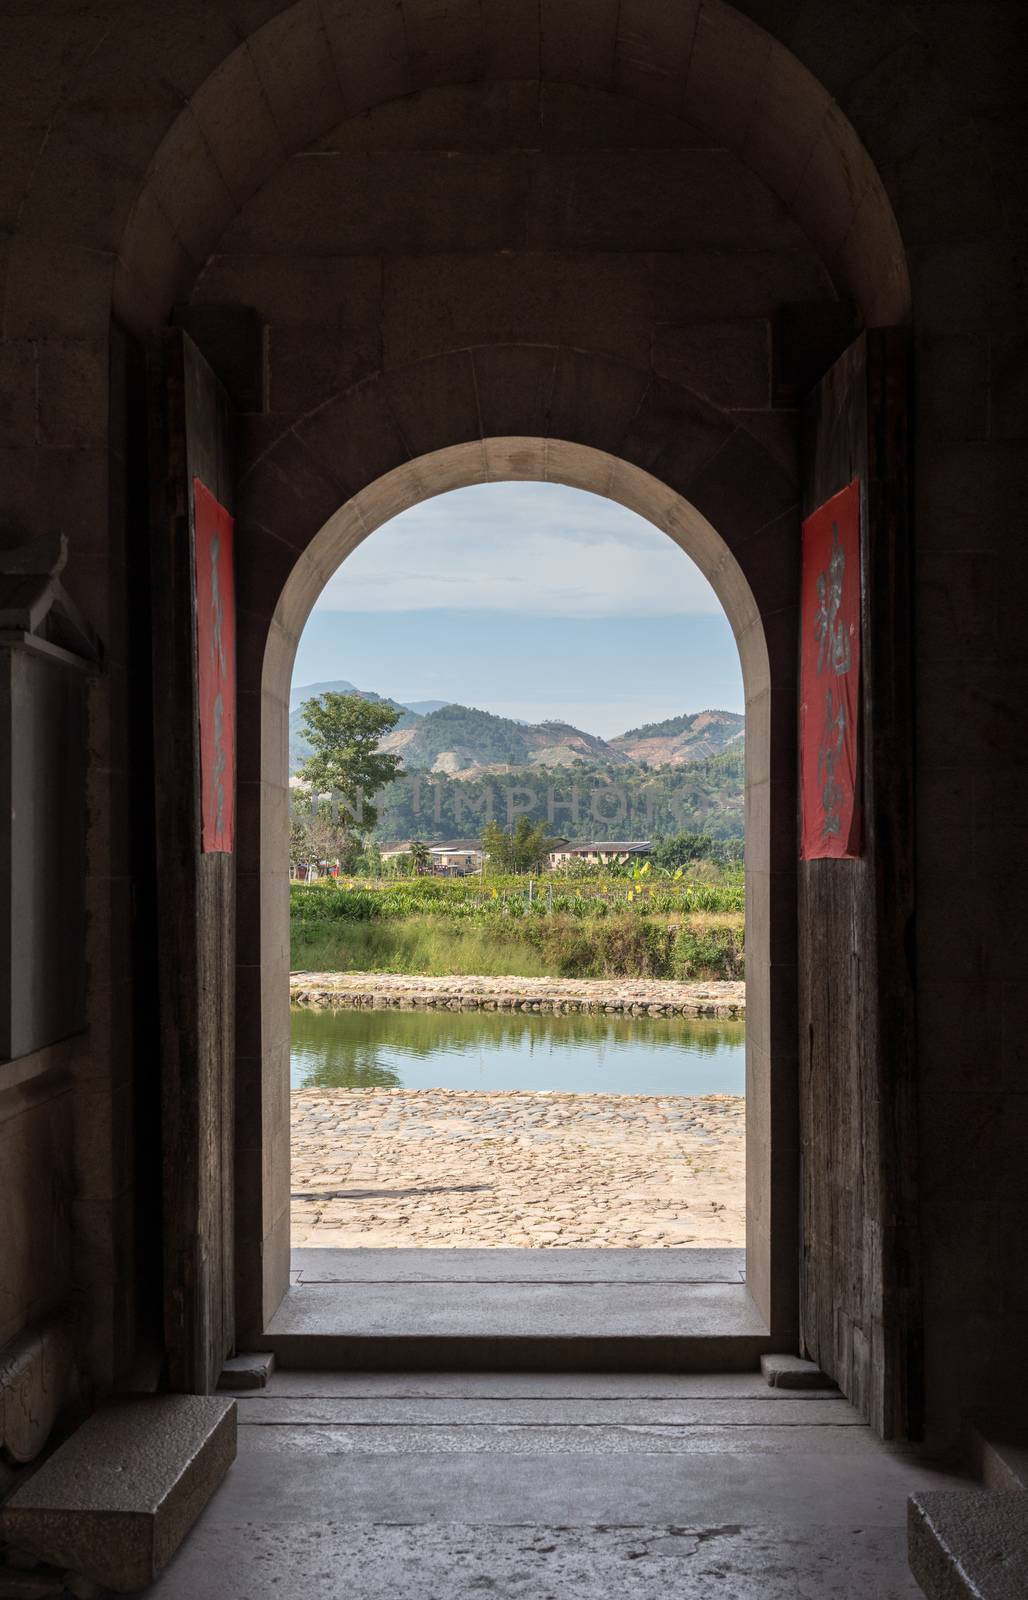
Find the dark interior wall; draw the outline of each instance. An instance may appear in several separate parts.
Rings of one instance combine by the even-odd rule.
[[[950,1434],[973,1407],[1028,1408],[1028,1292],[1014,1261],[1028,1225],[1028,930],[1022,913],[1028,864],[1025,805],[1028,577],[1020,512],[1028,492],[1028,354],[1022,332],[1028,324],[1024,196],[1027,177],[1021,79],[1028,50],[1025,8],[1012,6],[1001,18],[964,19],[967,58],[955,104],[977,103],[983,114],[955,116],[952,138],[975,181],[949,185],[941,172],[925,174],[912,227],[911,257],[916,299],[914,506],[916,557],[916,647],[917,979],[920,1144],[919,1199],[924,1284],[925,1376],[930,1426]],[[944,33],[939,50],[954,48]]]

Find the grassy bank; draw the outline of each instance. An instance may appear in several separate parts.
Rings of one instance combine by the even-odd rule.
[[[495,893],[464,881],[431,880],[392,886],[323,884],[291,887],[291,963],[293,969],[383,971],[431,976],[501,975],[569,977],[744,978],[744,933],[740,886],[701,884],[689,890],[627,897],[623,887],[606,899],[600,894],[532,892],[532,899],[518,882]],[[692,898],[705,899],[708,909],[691,904]]]
[[[523,940],[502,936],[489,927],[457,926],[437,918],[418,916],[386,922],[315,923],[291,921],[291,967],[319,971],[377,971],[434,976],[507,975],[548,976],[545,964]]]

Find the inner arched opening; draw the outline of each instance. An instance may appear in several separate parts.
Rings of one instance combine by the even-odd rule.
[[[786,1326],[794,1290],[786,1263],[794,1234],[795,1143],[791,1125],[793,1057],[784,1049],[776,1077],[770,1041],[783,1032],[791,973],[787,948],[776,963],[771,948],[772,927],[788,925],[788,881],[772,871],[772,786],[787,780],[778,769],[769,731],[779,695],[760,612],[740,563],[706,517],[680,495],[649,474],[599,450],[549,439],[502,438],[445,448],[394,469],[355,496],[327,521],[296,561],[270,623],[262,677],[261,870],[263,1093],[266,1161],[289,1171],[288,1117],[284,1116],[289,1052],[289,696],[297,645],[316,600],[351,552],[393,515],[448,490],[482,482],[522,481],[569,485],[626,506],[671,538],[689,556],[712,587],[730,623],[741,667],[746,725],[744,780],[746,956],[747,965],[745,1270],[747,1287],[765,1330]],[[271,1312],[278,1299],[266,1278],[265,1304]],[[776,1257],[784,1266],[774,1284]]]
[[[524,1250],[560,1251],[565,1274],[581,1250],[647,1250],[634,1266],[668,1271],[662,1252],[688,1250],[690,1271],[740,1278],[745,1229],[744,697],[737,645],[715,592],[686,554],[648,521],[605,497],[557,483],[492,483],[448,491],[403,511],[352,552],[314,605],[294,661],[289,711],[292,1213],[294,1265],[316,1251],[508,1249],[515,1271],[530,1269]]]

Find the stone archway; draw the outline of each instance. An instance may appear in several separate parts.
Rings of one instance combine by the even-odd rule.
[[[418,483],[419,464],[439,451],[525,437],[599,450],[664,484],[718,528],[755,597],[773,668],[768,693],[769,747],[792,760],[797,415],[771,375],[779,307],[827,307],[829,324],[904,319],[910,306],[904,251],[882,182],[853,128],[811,74],[763,29],[720,0],[660,12],[646,6],[578,8],[555,0],[528,24],[473,7],[452,32],[414,3],[385,12],[369,33],[349,3],[284,8],[198,78],[146,170],[122,235],[113,293],[118,317],[141,332],[159,325],[175,301],[201,308],[255,306],[262,326],[263,408],[239,420],[240,838],[257,840],[275,802],[260,788],[278,731],[256,714],[258,662],[289,643],[276,618],[280,595],[323,524],[373,491],[395,509],[439,488]],[[238,1192],[240,1336],[258,1334],[284,1281],[288,1256],[287,1183],[267,1149],[285,1115],[284,1073],[264,1082],[258,1065],[286,1052],[289,1038],[263,988],[263,961],[241,950],[238,1045],[242,1143]],[[493,130],[497,156],[517,162],[562,121],[574,150],[583,95],[601,146],[634,159],[577,159],[569,191],[558,160],[537,182],[503,173],[497,189],[473,157],[450,161],[448,137],[473,152],[492,101],[512,102]],[[768,771],[760,798],[768,817],[767,895],[782,994],[795,978],[795,916],[777,914],[792,893],[793,775]],[[768,1243],[749,1280],[768,1322],[789,1338],[795,1325],[795,1235],[757,1198],[750,1219]],[[360,165],[363,139],[396,152],[388,183],[342,192],[322,175]],[[795,1057],[795,1014],[780,1010],[753,1049]],[[262,926],[266,899],[258,870],[240,875],[240,926]],[[752,389],[740,367],[726,385],[718,367],[741,333],[761,377]],[[307,289],[332,278],[339,258],[356,253],[363,262],[308,308]],[[664,346],[663,330],[706,318],[707,330]],[[448,168],[437,190],[417,177],[434,163]],[[262,938],[269,948],[284,937],[269,911]],[[613,171],[618,224],[609,228],[607,181]],[[455,484],[495,470],[461,462]],[[319,371],[320,352],[341,349],[343,360]],[[375,280],[392,295],[388,325]],[[232,270],[238,251],[255,251],[240,273]],[[300,305],[311,326],[291,326]],[[517,117],[526,92],[535,113]]]
[[[747,938],[750,979],[748,1016],[747,1279],[765,1322],[777,1338],[794,1339],[797,1300],[796,1215],[795,880],[791,859],[794,786],[793,716],[796,520],[794,488],[779,462],[730,425],[716,427],[702,403],[683,392],[644,428],[650,454],[664,461],[665,479],[626,458],[638,448],[626,433],[621,452],[537,432],[479,438],[436,448],[385,470],[325,517],[321,493],[311,493],[302,530],[298,521],[306,492],[328,489],[294,431],[260,456],[240,485],[241,678],[240,683],[240,1014],[260,1018],[259,1031],[247,1022],[237,1062],[238,1099],[260,1105],[259,1160],[243,1158],[239,1173],[260,1174],[260,1191],[237,1189],[237,1216],[261,1218],[261,1237],[237,1241],[241,1326],[255,1337],[274,1310],[288,1283],[289,1184],[288,1083],[287,727],[289,685],[296,642],[318,593],[349,552],[391,516],[422,499],[475,482],[523,479],[556,481],[617,499],[660,527],[696,561],[722,601],[741,651],[747,709]],[[355,416],[375,410],[373,396],[350,393],[316,418],[319,449],[331,456],[352,436]],[[399,380],[439,437],[449,424],[431,400],[445,391],[438,382],[425,385],[423,364]],[[617,438],[626,375],[609,363],[601,440]],[[293,537],[289,545],[258,518],[287,506]],[[493,383],[503,389],[505,364],[523,359],[518,350],[487,353]],[[464,360],[465,382],[488,404],[488,381]],[[589,397],[595,426],[600,363],[590,363]],[[451,405],[459,419],[464,401],[447,360]],[[693,492],[687,500],[670,476],[682,483],[687,462]],[[693,413],[691,444],[683,420]]]
[[[373,24],[354,0],[205,9],[203,26],[123,17],[72,68],[25,186],[5,284],[7,330],[37,338],[42,287],[54,307],[52,347],[35,352],[42,383],[54,360],[102,364],[113,306],[115,356],[124,360],[125,331],[152,340],[178,303],[257,307],[270,390],[239,423],[241,731],[242,818],[259,802],[259,722],[245,715],[280,593],[298,556],[337,507],[434,451],[487,438],[556,438],[606,451],[668,485],[706,515],[732,548],[750,543],[743,566],[782,669],[778,742],[790,748],[791,595],[795,563],[796,414],[769,393],[774,321],[782,305],[814,304],[868,323],[903,320],[910,310],[906,259],[885,183],[844,110],[786,44],[725,0],[691,0],[681,7],[549,0],[535,11],[460,2],[445,20],[429,0],[382,7]],[[298,362],[320,348],[330,319],[348,342],[346,372],[280,397],[277,317],[259,290],[263,268],[296,255],[289,206],[298,172],[326,170],[324,143],[359,153],[365,133],[397,149],[398,186],[371,187],[359,249],[372,252],[371,281],[409,246],[408,212],[434,210],[407,157],[421,148],[457,174],[448,142],[511,147],[508,126],[487,116],[516,86],[535,108],[512,143],[521,155],[563,128],[583,158],[585,208],[566,207],[567,185],[535,187],[559,200],[529,215],[528,185],[514,184],[510,214],[494,232],[476,230],[492,184],[465,180],[437,209],[453,259],[448,297],[424,273],[410,272],[398,339],[384,339],[381,304],[360,301],[360,272],[343,286]],[[264,1254],[282,1271],[281,1180],[261,1168],[263,1105],[240,1119],[241,1332],[252,1335],[265,1311],[252,1296]],[[104,441],[61,465],[62,478],[104,522],[105,420],[73,417],[70,438]],[[764,353],[760,397],[709,384],[710,344],[730,350],[742,320]],[[68,582],[99,620],[115,593],[90,530],[74,542]],[[264,1051],[257,966],[240,967],[240,1077]],[[791,870],[789,792],[767,790],[772,836],[782,838],[775,871]],[[253,273],[233,281],[223,252],[257,228],[264,254]],[[129,449],[120,428],[135,405],[114,366],[111,455]],[[90,108],[109,99],[124,108],[115,163]],[[846,51],[832,43],[819,55],[801,50],[830,83],[845,82]],[[269,297],[307,311],[306,279],[286,277]],[[259,879],[239,883],[242,925],[261,909]],[[98,715],[124,714],[123,677],[99,696]],[[609,174],[621,209],[617,239],[604,226]],[[124,507],[112,504],[122,549],[131,543]],[[698,345],[674,330],[710,318]],[[98,886],[108,869],[102,841],[93,849]],[[754,537],[779,518],[790,537]],[[694,191],[687,177],[694,159],[704,175]],[[35,270],[49,242],[48,278]],[[774,1048],[794,1049],[792,1026]],[[575,124],[588,99],[587,132]],[[676,160],[656,155],[670,139]]]
[[[578,0],[547,0],[537,9],[458,3],[444,16],[427,0],[383,7],[374,19],[350,0],[299,1],[279,7],[232,50],[220,51],[213,40],[197,39],[195,61],[176,62],[187,102],[168,124],[134,194],[123,206],[124,227],[112,286],[116,313],[128,326],[151,327],[189,288],[230,222],[290,156],[312,146],[342,120],[369,116],[380,106],[439,87],[537,79],[542,85],[580,84],[661,109],[702,129],[755,173],[793,217],[830,270],[838,295],[852,299],[866,325],[902,322],[909,314],[910,290],[904,247],[881,177],[854,129],[828,91],[788,48],[728,0],[692,0],[664,7],[638,0],[582,6]]]
[[[135,339],[152,340],[204,277],[225,225],[289,158],[342,119],[375,121],[380,107],[407,105],[517,78],[541,91],[581,80],[625,107],[624,142],[645,101],[687,114],[758,169],[828,265],[827,298],[851,297],[865,326],[914,314],[918,541],[916,648],[925,665],[917,690],[921,913],[908,941],[922,1000],[918,1072],[929,1117],[918,1136],[925,1174],[918,1199],[931,1242],[925,1283],[935,1316],[924,1357],[932,1413],[949,1424],[1017,1370],[1008,1285],[986,1242],[1009,1230],[1011,1196],[998,1184],[981,1196],[953,1154],[973,1123],[990,1172],[1003,1174],[1014,1093],[1003,1071],[1007,1037],[1020,1037],[1013,968],[997,953],[993,913],[978,891],[969,795],[1007,792],[1021,754],[1015,730],[1016,629],[992,627],[1018,607],[1019,574],[1007,557],[1025,419],[1010,330],[1024,325],[1015,185],[1023,95],[1017,78],[1020,8],[983,1],[979,7],[898,7],[889,0],[768,6],[766,1],[545,0],[539,6],[422,0],[372,7],[355,0],[170,0],[157,11],[103,0],[52,17],[23,7],[11,35],[2,253],[6,380],[18,401],[8,412],[2,511],[14,543],[63,528],[69,537],[68,590],[106,640],[110,670],[94,689],[90,781],[89,1061],[76,1079],[74,1129],[61,1141],[58,1168],[84,1174],[74,1227],[66,1220],[57,1257],[74,1261],[91,1333],[80,1353],[94,1380],[107,1381],[132,1346],[131,1246],[119,1200],[134,1184],[124,1128],[127,1080],[152,1073],[152,1054],[121,1025],[138,981],[131,953],[145,944],[134,930],[120,827],[141,771],[124,742],[148,743],[147,711],[127,689],[147,672],[125,635],[141,594],[123,581],[140,564],[146,495],[125,506],[125,466],[146,456],[127,419],[143,415]],[[953,905],[996,996],[987,1040],[968,1029],[981,975],[953,980]],[[260,415],[244,419],[248,465],[289,423]],[[997,803],[993,823],[1003,857],[1019,847],[1014,823]],[[518,431],[518,405],[486,420],[493,436]],[[253,530],[254,562],[293,558]],[[262,654],[271,612],[252,623],[250,645]],[[707,287],[724,265],[714,251],[695,281]],[[530,343],[538,330],[518,323],[495,335]],[[31,1126],[52,1122],[54,1100],[41,1095]],[[543,337],[591,349],[565,326]],[[672,482],[675,463],[644,462],[657,478]],[[455,443],[419,438],[407,456]],[[869,1236],[864,1258],[879,1260],[883,1243]],[[775,291],[761,315],[796,297]],[[326,516],[363,485],[337,491]],[[968,736],[952,740],[953,704]],[[95,1151],[112,1152],[95,1176]],[[54,1295],[72,1283],[62,1268]]]

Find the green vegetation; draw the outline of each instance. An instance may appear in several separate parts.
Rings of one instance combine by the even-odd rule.
[[[291,963],[293,970],[409,973],[426,976],[641,977],[681,979],[743,978],[745,966],[741,918],[718,920],[703,917],[675,926],[623,916],[591,922],[545,914],[502,931],[484,924],[468,926],[421,915],[396,922],[293,922],[291,926]]]
[[[459,779],[437,773],[405,770],[384,790],[375,838],[383,845],[421,835],[430,842],[480,836],[490,819],[505,827],[513,822],[507,811],[509,797],[530,821],[573,840],[612,837],[650,838],[694,833],[725,841],[743,839],[744,756],[741,742],[720,754],[688,764],[648,771],[631,765],[617,766],[581,759],[557,768],[522,767],[509,776]]]
[[[655,842],[652,860],[657,868],[666,872],[671,872],[692,867],[694,872],[699,863],[706,863],[716,869],[741,868],[744,856],[742,839],[714,839],[707,833],[684,833],[659,839]]]
[[[374,826],[378,813],[368,798],[394,780],[401,764],[397,756],[378,752],[378,743],[398,722],[398,712],[386,702],[371,703],[360,696],[328,692],[302,703],[303,728],[312,750],[296,774],[309,791],[317,795],[329,794],[340,800],[353,820],[354,830],[363,833]]]
[[[293,970],[375,970],[439,976],[472,974],[571,977],[735,978],[744,976],[743,886],[736,872],[718,881],[670,880],[647,874],[624,879],[596,872],[591,879],[565,882],[550,876],[537,881],[511,875],[486,880],[411,878],[389,881],[326,880],[310,885],[290,885]]]
[[[372,692],[360,690],[344,679],[308,685],[310,692],[305,700],[290,711],[288,727],[289,731],[289,764],[291,772],[297,772],[300,766],[312,753],[313,747],[304,725],[304,708],[311,698],[319,698],[330,692],[349,697],[354,696],[367,702],[389,706],[397,713],[393,731],[401,731],[418,723],[422,715],[414,708],[404,706],[395,701]]]
[[[487,925],[467,926],[428,916],[414,916],[401,921],[321,922],[305,923],[294,920],[291,925],[291,965],[293,970],[385,972],[438,976],[547,976],[545,964],[526,941],[514,935],[504,937]]]
[[[430,768],[436,757],[444,752],[465,749],[477,764],[521,764],[529,760],[530,748],[521,725],[515,721],[470,707],[452,703],[417,721],[415,736],[407,755],[407,763]]]
[[[504,831],[493,821],[487,823],[482,835],[482,847],[487,856],[486,869],[491,876],[498,874],[539,872],[556,842],[547,835],[544,823],[532,824],[527,817],[521,816],[512,830]]]
[[[354,857],[365,850],[365,837],[379,817],[369,798],[395,778],[401,764],[397,756],[378,752],[379,740],[395,726],[400,713],[386,702],[372,702],[360,696],[327,691],[302,703],[302,728],[311,752],[297,771],[305,790],[291,795],[290,856],[292,865],[336,859],[354,866]]]
[[[701,712],[688,714],[654,723],[646,724],[627,730],[617,737],[623,741],[655,738],[670,738],[692,730],[698,718],[706,714]],[[714,713],[719,716],[730,717],[741,722],[741,718],[736,719],[733,713]]]
[[[293,969],[386,971],[422,974],[690,978],[743,976],[744,960],[742,857],[743,759],[741,744],[701,761],[654,770],[581,756],[560,767],[526,766],[540,734],[573,733],[553,725],[534,729],[466,707],[447,705],[418,720],[419,760],[473,746],[477,760],[517,764],[515,791],[501,778],[464,779],[400,770],[399,755],[378,748],[400,719],[400,709],[382,700],[328,690],[302,704],[302,729],[309,752],[299,771],[307,792],[293,800],[291,861],[339,861],[348,878],[290,885]],[[607,867],[576,863],[554,873],[540,872],[557,834],[571,838],[656,837],[653,858]],[[479,835],[489,856],[486,876],[446,880],[428,874],[428,840]],[[366,837],[373,826],[379,843],[416,836],[406,857],[395,859],[384,879],[381,858]],[[688,717],[653,726],[655,732],[677,734],[692,727]],[[369,800],[383,790],[380,812]]]
[[[603,918],[629,909],[636,915],[657,915],[681,918],[697,913],[743,913],[744,891],[740,874],[726,874],[720,882],[696,881],[687,875],[678,881],[647,875],[626,878],[595,871],[590,877],[565,881],[555,874],[533,879],[516,875],[455,879],[432,877],[391,880],[324,879],[309,885],[294,883],[290,887],[292,917],[303,922],[395,920],[418,914],[439,915],[450,921],[494,923],[498,919],[522,920],[556,912],[581,919]]]

